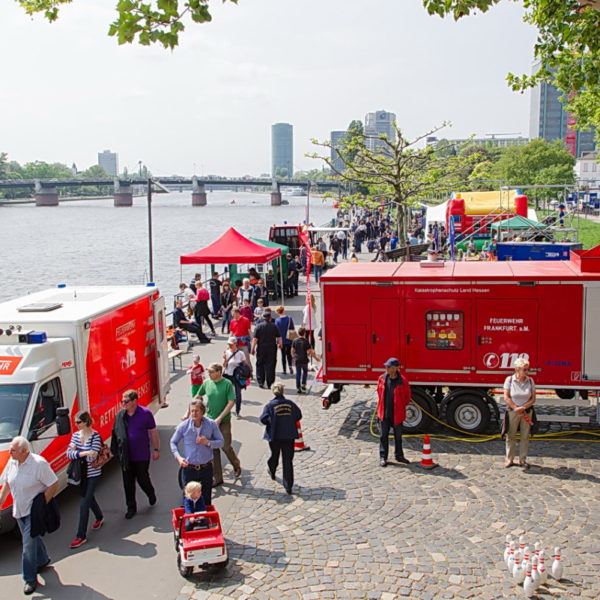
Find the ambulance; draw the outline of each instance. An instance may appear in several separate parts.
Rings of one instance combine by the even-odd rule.
[[[413,397],[404,426],[407,431],[423,431],[431,424],[431,418],[421,409],[459,429],[474,433],[486,431],[492,418],[499,418],[498,406],[492,391],[502,387],[517,357],[528,358],[536,387],[550,389],[558,395],[556,405],[589,406],[591,395],[597,399],[600,388],[600,245],[590,250],[572,250],[568,261],[347,263],[327,272],[321,279],[323,355],[323,381],[330,384],[323,397],[324,408],[337,401],[343,384],[374,384],[384,370],[383,364],[388,357],[397,357],[411,385]],[[583,422],[590,417],[576,415],[564,421]]]
[[[94,421],[94,427],[105,441],[110,438],[115,416],[121,407],[120,401],[124,391],[134,389],[138,392],[140,404],[156,412],[170,388],[166,331],[165,301],[154,286],[69,287],[61,285],[56,288],[38,292],[0,304],[0,473],[4,469],[9,457],[9,442],[17,435],[25,436],[31,443],[34,452],[45,457],[59,477],[61,491],[66,485],[66,470],[69,462],[66,455],[76,414],[83,410],[89,411]],[[2,509],[0,525],[6,528],[13,525],[9,517],[12,500],[9,496]]]

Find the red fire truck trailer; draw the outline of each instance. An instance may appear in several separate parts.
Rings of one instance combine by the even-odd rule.
[[[157,410],[170,387],[164,299],[155,287],[133,286],[87,287],[62,287],[42,291],[0,304],[0,473],[9,459],[8,445],[13,437],[21,435],[30,440],[33,451],[45,457],[59,477],[61,489],[66,485],[67,449],[77,412],[84,410],[91,412],[95,428],[104,440],[110,438],[115,415],[121,407],[122,393],[131,388],[138,392],[141,405]],[[11,505],[10,495],[2,509],[4,517]],[[10,519],[3,518],[0,523],[3,530],[10,523]]]
[[[498,409],[490,390],[502,386],[507,375],[513,373],[513,361],[519,356],[529,358],[537,387],[554,389],[561,398],[586,397],[588,390],[600,390],[600,245],[590,250],[573,250],[569,261],[489,262],[351,263],[340,265],[321,277],[323,326],[323,380],[330,385],[323,406],[339,400],[339,386],[350,383],[374,383],[382,372],[384,360],[392,356],[398,357],[413,390],[413,400],[404,426],[410,431],[419,431],[431,423],[420,407],[450,424],[471,432],[483,432]]]

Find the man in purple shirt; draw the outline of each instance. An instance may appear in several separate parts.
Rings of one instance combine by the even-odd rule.
[[[121,401],[123,408],[116,416],[112,434],[111,449],[121,464],[127,508],[125,518],[130,519],[137,513],[136,494],[136,481],[148,497],[150,505],[154,505],[157,500],[154,488],[150,479],[149,470],[150,459],[157,460],[160,454],[160,442],[154,418],[151,411],[137,404],[138,396],[136,390],[129,390],[124,393]],[[152,442],[152,454],[150,444]]]

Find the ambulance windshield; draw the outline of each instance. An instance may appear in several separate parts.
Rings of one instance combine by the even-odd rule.
[[[8,384],[6,385],[0,385],[0,443],[4,442],[8,442],[20,434],[29,399],[33,388],[33,384]]]

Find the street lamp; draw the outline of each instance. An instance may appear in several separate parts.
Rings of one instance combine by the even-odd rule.
[[[153,269],[153,243],[152,220],[152,179],[149,177],[147,181],[148,186],[147,195],[147,206],[148,228],[148,239],[149,261],[149,278],[150,282],[154,282]]]

